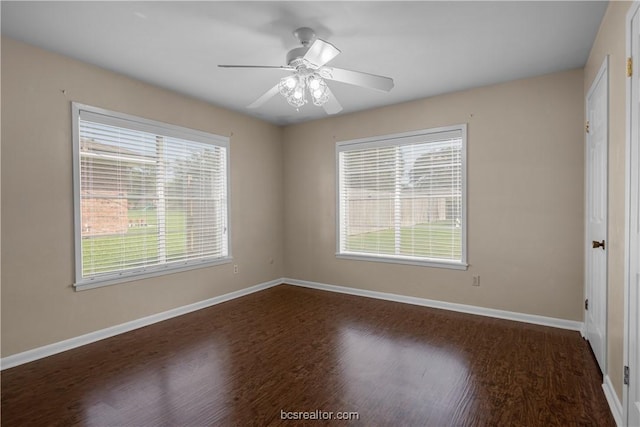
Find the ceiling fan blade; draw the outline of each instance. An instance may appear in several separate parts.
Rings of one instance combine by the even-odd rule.
[[[235,65],[221,64],[223,65],[218,65],[218,67],[225,68],[250,68],[271,69],[278,69],[291,70],[295,70],[295,68],[294,67],[286,66],[273,66],[251,65]]]
[[[329,96],[328,100],[322,106],[326,113],[329,114],[335,114],[341,111],[342,111],[343,108],[337,100],[335,96],[330,90],[327,86],[327,92]]]
[[[302,59],[312,67],[316,68],[320,67],[327,63],[337,56],[341,51],[332,44],[317,38]]]
[[[362,72],[330,67],[324,67],[321,71],[321,76],[327,79],[341,82],[375,89],[388,92],[395,86],[392,78]]]
[[[251,104],[246,107],[251,109],[260,107],[263,104],[272,97],[279,93],[278,83],[275,86],[270,89]]]

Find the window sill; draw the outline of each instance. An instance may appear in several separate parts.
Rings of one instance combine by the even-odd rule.
[[[360,261],[379,262],[410,265],[429,267],[462,270],[468,270],[468,263],[450,261],[441,261],[429,259],[428,260],[424,259],[404,258],[385,256],[368,255],[348,253],[336,253],[336,258]]]
[[[227,257],[210,261],[205,261],[197,263],[192,263],[180,265],[171,265],[150,267],[149,269],[135,272],[130,272],[122,274],[117,273],[96,277],[93,279],[85,279],[77,282],[73,285],[76,291],[81,291],[106,286],[112,285],[154,277],[166,275],[180,272],[226,264],[231,263],[233,259],[232,257]]]

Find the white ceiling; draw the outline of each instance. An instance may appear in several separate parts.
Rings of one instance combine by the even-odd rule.
[[[585,1],[505,2],[267,2],[15,2],[1,1],[2,34],[56,52],[218,105],[279,124],[288,124],[320,118],[326,115],[322,108],[308,104],[297,111],[278,95],[256,110],[245,108],[288,72],[280,70],[232,69],[217,68],[217,64],[285,65],[285,53],[298,45],[291,32],[302,25],[314,28],[319,38],[329,41],[343,52],[328,65],[392,77],[396,85],[390,94],[330,81],[331,89],[344,108],[342,114],[475,87],[580,67],[584,65],[606,8],[606,2]]]

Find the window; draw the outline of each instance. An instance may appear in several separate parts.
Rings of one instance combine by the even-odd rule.
[[[337,257],[414,264],[462,269],[466,269],[466,209],[465,205],[466,173],[466,124],[448,127],[337,143],[338,196]]]
[[[228,213],[228,158],[229,142],[227,138],[74,103],[73,107],[76,288],[83,289],[175,271],[222,263],[230,261]]]

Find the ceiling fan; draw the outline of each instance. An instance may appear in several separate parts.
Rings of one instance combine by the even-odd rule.
[[[293,31],[294,36],[299,40],[302,46],[291,50],[287,53],[285,66],[239,65],[218,65],[224,68],[246,68],[281,69],[293,72],[293,74],[280,80],[275,86],[270,89],[246,108],[258,108],[275,95],[279,93],[285,97],[291,106],[298,108],[307,103],[307,91],[314,105],[322,106],[327,114],[335,114],[341,111],[342,107],[329,88],[325,80],[331,80],[388,92],[394,87],[393,78],[327,66],[325,65],[342,52],[329,42],[316,38],[315,32],[311,28],[303,27]]]

